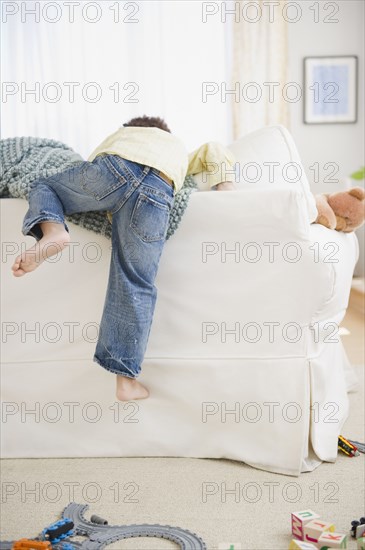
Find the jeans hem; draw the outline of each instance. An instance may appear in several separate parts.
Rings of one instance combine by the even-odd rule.
[[[65,225],[64,226],[68,233],[69,231],[67,224],[64,221],[64,220],[56,216],[52,215],[47,215],[49,216],[40,216],[29,222],[22,227],[22,234],[25,236],[32,236],[38,240],[40,240],[41,237],[33,231],[32,232],[32,228],[42,222],[46,221],[50,221],[57,222],[63,225]]]
[[[133,376],[128,372],[126,372],[120,369],[118,370],[112,368],[107,366],[104,364],[94,355],[93,360],[95,362],[109,372],[119,375],[127,377],[132,379],[136,379],[137,375]]]

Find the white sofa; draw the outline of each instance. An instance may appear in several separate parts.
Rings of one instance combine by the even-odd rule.
[[[114,395],[115,377],[91,361],[106,288],[110,255],[110,240],[71,224],[72,247],[23,278],[12,277],[10,266],[21,248],[30,245],[35,239],[22,236],[19,229],[28,204],[22,199],[1,199],[3,300],[2,305],[2,457],[172,456],[226,458],[241,461],[261,469],[292,475],[315,468],[321,461],[336,461],[337,437],[348,414],[347,391],[357,385],[336,329],[345,314],[358,247],[355,234],[342,234],[311,223],[317,214],[304,172],[297,182],[288,182],[287,164],[301,161],[288,131],[277,125],[252,134],[231,145],[243,171],[253,162],[263,170],[257,183],[240,183],[236,192],[194,192],[177,233],[166,242],[156,282],[158,298],[141,380],[150,388],[150,399],[136,403],[117,403]],[[272,160],[277,163],[274,180],[265,171]]]

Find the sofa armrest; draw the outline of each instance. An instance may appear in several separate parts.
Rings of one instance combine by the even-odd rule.
[[[316,260],[312,237],[312,227],[308,221],[306,202],[302,191],[296,188],[271,187],[242,191],[212,192],[196,192],[192,194],[189,204],[179,227],[172,238],[166,243],[156,281],[159,293],[149,348],[149,356],[158,357],[163,353],[171,357],[238,357],[307,356],[308,344],[304,334],[308,334],[308,328],[317,315],[333,297],[335,308],[338,294],[348,293],[349,279],[355,260],[351,236],[340,236],[335,232],[328,232],[330,237],[342,239],[342,246],[350,251],[347,263],[339,262],[337,269],[340,274],[344,270],[345,288],[333,290],[334,269],[330,263]],[[287,342],[281,331],[280,341],[270,342],[262,337],[256,345],[230,333],[226,340],[220,340],[221,328],[244,327],[249,323],[257,323],[264,333],[269,322],[279,323],[281,330],[289,323],[297,324],[303,331],[303,337],[297,342]],[[210,323],[208,330],[216,328],[216,337],[204,338],[204,328]],[[321,260],[329,253],[320,249]],[[156,330],[160,337],[153,336]]]
[[[321,225],[313,223],[310,227],[309,237],[312,243],[311,248],[313,255],[314,268],[319,276],[326,274],[327,280],[327,299],[322,303],[322,307],[315,312],[314,322],[318,322],[325,321],[329,319],[335,319],[339,325],[347,309],[350,295],[352,279],[355,266],[359,256],[359,246],[357,237],[354,232],[346,233],[328,229]]]
[[[305,198],[309,223],[314,222],[317,216],[317,211],[314,198],[311,192],[308,180],[297,149],[293,139],[288,130],[282,125],[264,127],[233,142],[229,147],[237,159],[236,170],[236,183],[239,188],[255,188],[263,186],[284,187],[301,190]]]

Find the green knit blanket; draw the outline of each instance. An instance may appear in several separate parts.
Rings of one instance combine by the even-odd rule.
[[[19,198],[28,199],[30,184],[40,178],[49,177],[83,161],[82,157],[64,143],[46,138],[23,137],[19,138],[9,138],[0,140],[0,198]],[[191,193],[197,190],[197,186],[192,177],[187,175],[181,190],[176,193],[173,207],[170,213],[169,224],[166,239],[170,238],[176,230],[187,207]],[[65,216],[66,220],[111,239],[111,225],[105,212],[85,212]]]

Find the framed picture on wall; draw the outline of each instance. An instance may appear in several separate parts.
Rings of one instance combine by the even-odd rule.
[[[321,57],[304,57],[304,124],[353,123],[357,122],[357,98],[358,60],[357,56],[325,56]]]

